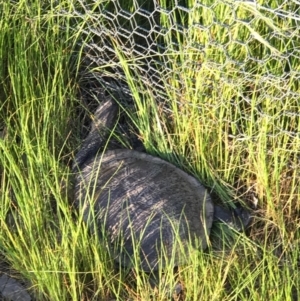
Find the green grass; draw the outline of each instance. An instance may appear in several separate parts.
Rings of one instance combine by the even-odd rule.
[[[160,71],[164,90],[158,92],[165,97],[165,102],[158,104],[153,85],[145,82],[138,66],[144,57],[132,57],[118,50],[118,39],[110,38],[111,44],[116,47],[116,64],[122,70],[132,94],[136,110],[127,114],[148,152],[160,156],[194,175],[218,196],[219,202],[232,206],[232,201],[241,201],[250,207],[257,200],[254,222],[246,236],[217,228],[214,240],[206,252],[191,250],[187,264],[180,268],[179,278],[186,288],[186,300],[297,300],[297,290],[300,286],[299,263],[299,194],[300,105],[299,76],[299,36],[296,19],[291,17],[279,17],[264,9],[258,9],[246,2],[223,3],[208,0],[195,10],[193,0],[184,4],[191,9],[189,14],[183,9],[174,9],[172,19],[161,13],[160,24],[168,29],[175,23],[186,25],[199,23],[206,27],[196,27],[182,35],[173,30],[158,36],[158,41],[169,46],[160,58],[173,72]],[[89,233],[80,216],[72,206],[70,165],[74,154],[79,145],[83,126],[81,115],[86,113],[82,107],[79,71],[84,50],[78,42],[84,39],[89,43],[91,36],[84,33],[88,26],[103,22],[94,3],[85,16],[74,16],[72,2],[66,1],[60,3],[33,1],[29,5],[25,2],[4,1],[0,5],[0,123],[6,134],[0,141],[0,224],[0,253],[20,278],[30,282],[30,292],[37,300],[105,300],[111,297],[120,300],[150,300],[151,291],[143,274],[137,271],[137,287],[130,285],[135,277],[115,268],[103,242]],[[166,299],[168,285],[174,285],[170,264],[155,300]],[[281,9],[300,13],[297,4],[285,1]],[[128,11],[133,11],[134,3],[124,1],[121,6]],[[106,71],[102,65],[90,71],[92,75]],[[84,12],[80,2],[73,2],[75,9]],[[268,0],[268,7],[276,7],[278,1]],[[170,8],[171,2],[161,2],[161,8]],[[113,6],[104,2],[108,10]],[[104,67],[113,67],[112,61]]]

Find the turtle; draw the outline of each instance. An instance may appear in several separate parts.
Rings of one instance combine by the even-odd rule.
[[[113,97],[101,102],[94,114],[91,129],[74,159],[72,169],[75,175],[75,206],[82,211],[84,221],[90,226],[96,225],[95,231],[100,233],[104,229],[111,245],[115,246],[114,259],[123,266],[128,267],[134,265],[132,257],[138,257],[140,268],[147,273],[159,270],[159,265],[166,266],[168,259],[174,256],[174,266],[184,265],[186,257],[181,254],[189,251],[188,246],[203,249],[207,248],[210,231],[214,222],[221,221],[234,227],[239,231],[248,225],[250,218],[249,210],[245,209],[234,212],[214,204],[209,192],[196,178],[170,163],[162,159],[143,152],[130,149],[115,149],[103,150],[110,132],[116,124],[119,111],[119,106]],[[177,247],[179,238],[181,248]]]

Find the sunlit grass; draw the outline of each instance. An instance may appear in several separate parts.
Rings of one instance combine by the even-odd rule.
[[[299,60],[295,54],[288,59],[283,54],[293,53],[293,44],[299,41],[299,35],[294,33],[295,19],[285,17],[272,18],[272,13],[257,9],[249,2],[237,1],[224,5],[220,2],[205,1],[199,10],[173,12],[178,23],[193,24],[201,21],[210,29],[195,28],[184,35],[174,36],[172,31],[164,36],[164,43],[181,42],[160,56],[175,73],[162,74],[165,102],[158,102],[152,86],[146,84],[137,66],[141,60],[121,52],[117,39],[112,38],[112,43],[116,48],[117,63],[124,74],[134,100],[135,110],[126,112],[147,151],[175,164],[199,179],[218,197],[218,202],[232,206],[235,200],[252,207],[257,200],[254,223],[247,234],[239,234],[221,226],[216,226],[211,244],[206,252],[190,250],[186,265],[179,268],[178,278],[184,287],[187,300],[298,300],[297,290],[300,286],[299,267],[299,151],[300,147],[299,96]],[[79,87],[77,74],[83,49],[78,41],[88,22],[100,23],[95,3],[85,15],[96,14],[94,18],[72,18],[73,7],[70,2],[53,3],[4,1],[0,6],[0,126],[5,128],[5,135],[0,140],[0,170],[1,174],[0,199],[0,251],[13,270],[29,285],[31,295],[37,300],[108,300],[112,298],[120,300],[150,300],[153,291],[147,282],[147,276],[139,271],[137,264],[129,274],[112,262],[104,242],[90,233],[72,204],[70,165],[74,152],[80,142],[81,121],[77,113],[84,111],[78,105]],[[153,301],[166,299],[175,283],[171,258],[170,265],[163,271],[165,280],[159,283],[158,294]],[[161,15],[161,25],[168,27],[172,19]],[[204,45],[203,52],[196,51],[194,44]],[[253,16],[253,23],[243,23],[243,19]],[[249,28],[256,30],[255,39],[249,39],[253,33]],[[287,69],[287,63],[290,70],[290,76],[283,76]],[[133,10],[133,4],[128,2],[128,12]],[[104,69],[99,66],[90,73]],[[169,8],[166,3],[161,3],[162,7]],[[192,9],[194,1],[187,5]],[[215,17],[219,21],[212,26]]]

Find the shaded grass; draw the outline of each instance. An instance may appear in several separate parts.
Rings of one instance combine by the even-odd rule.
[[[280,63],[280,56],[269,56],[270,45],[282,54],[299,41],[299,36],[289,38],[284,29],[294,27],[293,21],[275,19],[271,29],[280,33],[283,38],[251,40],[247,54],[244,44],[234,48],[228,41],[230,35],[248,39],[247,25],[233,25],[230,32],[223,26],[211,26],[211,32],[196,30],[187,34],[184,41],[165,54],[166,61],[175,72],[162,80],[168,100],[158,103],[150,85],[145,85],[137,67],[138,59],[118,51],[118,61],[133,95],[136,111],[129,113],[148,152],[158,155],[191,173],[213,190],[222,202],[232,206],[232,200],[244,201],[249,206],[257,198],[259,208],[248,238],[224,229],[223,234],[231,234],[233,238],[221,239],[206,252],[190,251],[188,263],[179,270],[179,278],[186,289],[186,300],[296,300],[299,283],[299,132],[299,94],[297,80],[298,61],[293,55],[289,61],[290,77],[283,77],[284,66]],[[136,282],[121,269],[116,269],[103,242],[91,235],[72,205],[66,183],[70,183],[69,162],[77,145],[81,125],[76,113],[78,85],[76,76],[81,53],[77,40],[80,36],[80,29],[75,34],[70,26],[77,23],[84,30],[86,20],[75,23],[73,19],[54,13],[54,3],[42,5],[37,1],[30,4],[6,2],[1,4],[0,62],[1,94],[0,113],[8,133],[0,142],[1,191],[0,230],[1,252],[14,269],[20,273],[20,277],[29,281],[32,293],[37,300],[104,300],[117,295],[120,300],[150,300],[151,290],[144,275],[136,268],[133,273],[138,275]],[[255,14],[259,36],[270,33],[270,17],[240,9],[238,15],[240,19]],[[202,18],[203,22],[211,22],[205,7],[189,15],[188,23]],[[215,13],[221,21],[223,15],[233,22],[230,6],[223,6],[219,3]],[[207,56],[190,49],[193,41],[207,46]],[[230,63],[225,63],[226,53],[236,61],[247,61],[240,70]],[[167,285],[161,282],[156,300],[163,300],[168,294]],[[166,284],[174,285],[171,264],[166,273]],[[264,64],[255,64],[246,60],[254,56],[267,59]],[[213,35],[226,51],[209,45]],[[171,45],[173,37],[166,34],[164,43]],[[191,68],[193,62],[201,62],[201,69]],[[60,4],[71,11],[71,5],[67,1]],[[161,18],[167,28],[168,20]],[[119,45],[113,40],[117,50]]]

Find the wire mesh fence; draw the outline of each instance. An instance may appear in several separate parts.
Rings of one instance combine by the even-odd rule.
[[[182,74],[188,75],[188,84],[191,90],[209,97],[213,90],[223,89],[224,85],[235,88],[231,99],[238,98],[250,104],[253,97],[260,99],[261,106],[267,100],[281,103],[287,99],[295,104],[295,112],[284,112],[288,118],[298,114],[299,86],[300,36],[299,32],[300,20],[300,1],[270,1],[265,6],[251,1],[213,0],[197,1],[114,1],[77,1],[72,15],[84,21],[84,35],[82,40],[85,45],[86,56],[94,66],[101,67],[98,78],[108,86],[113,85],[111,79],[117,79],[119,83],[127,83],[124,74],[120,69],[115,46],[112,42],[112,38],[116,40],[121,51],[134,61],[134,72],[139,71],[139,80],[148,85],[163,98],[168,96],[163,94],[169,86],[179,97],[187,84],[186,80],[182,79]],[[198,80],[202,75],[206,75],[206,79]],[[263,109],[258,107],[258,111],[263,115]]]
[[[260,129],[258,127],[251,133],[247,130],[249,125],[260,124],[265,120],[271,121],[278,120],[268,135],[272,139],[282,139],[295,150],[299,146],[300,112],[300,2],[296,0],[271,0],[264,2],[225,0],[182,1],[176,0],[168,1],[164,0],[142,1],[138,0],[82,1],[74,3],[73,11],[67,11],[76,19],[74,27],[81,32],[85,63],[92,71],[90,75],[111,91],[131,95],[126,76],[120,62],[120,51],[127,60],[129,71],[140,87],[144,87],[144,93],[150,93],[158,101],[165,103],[171,98],[179,103],[188,103],[191,98],[196,98],[200,110],[221,110],[224,104],[231,110],[232,120],[223,120],[229,124],[229,135],[232,139],[245,140],[253,139]]]

